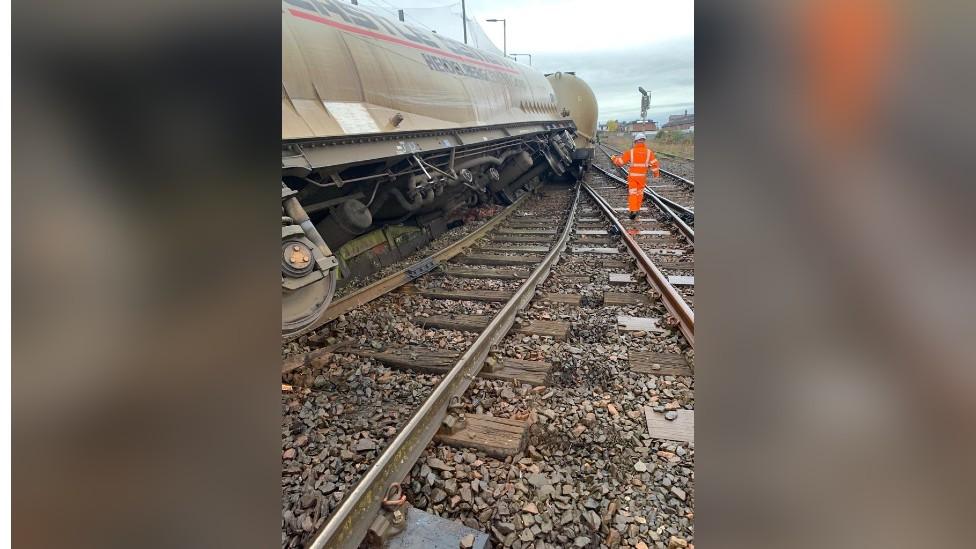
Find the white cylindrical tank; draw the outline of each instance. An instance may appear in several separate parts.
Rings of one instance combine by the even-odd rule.
[[[405,23],[392,21],[333,0],[282,0],[282,140],[286,140],[388,132],[433,130],[526,122],[560,120],[554,91],[544,76],[530,68]]]
[[[578,132],[576,142],[577,148],[592,148],[592,142],[595,138],[596,134],[598,115],[598,104],[594,93],[588,84],[571,72],[556,72],[546,76],[555,93],[557,102],[557,109],[561,116],[569,117],[575,122]]]

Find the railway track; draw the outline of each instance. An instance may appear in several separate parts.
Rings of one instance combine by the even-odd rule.
[[[689,243],[694,243],[694,232],[693,228],[695,216],[694,211],[687,208],[663,196],[649,186],[644,189],[645,198],[671,220]],[[606,149],[600,148],[604,154],[602,162],[592,165],[596,170],[619,185],[626,191],[627,187],[627,169],[623,167],[617,167],[611,161],[611,153]]]
[[[595,183],[589,185],[607,205],[605,215],[612,216],[612,222],[616,225],[615,230],[621,232],[623,242],[639,249],[631,252],[647,265],[642,269],[657,278],[652,284],[660,290],[663,286],[662,296],[669,305],[669,313],[676,318],[689,315],[693,317],[694,289],[694,232],[683,220],[682,216],[652,195],[642,205],[641,217],[633,221],[628,218],[626,181],[604,167],[594,166],[596,173],[604,179],[603,184]],[[694,327],[692,318],[682,324]],[[684,334],[693,342],[693,332]],[[680,298],[669,302],[669,296],[676,296]]]
[[[694,180],[694,166],[695,162],[693,158],[689,158],[660,151],[655,151],[663,160],[670,172],[689,180]]]
[[[671,153],[660,151],[656,151],[656,154],[675,159],[682,161],[690,162],[694,162],[694,158],[682,156]]]
[[[668,160],[667,163],[675,170],[659,169],[662,176],[660,180],[649,179],[645,194],[654,193],[670,203],[670,207],[684,212],[686,217],[690,216],[693,225],[694,197],[694,181],[689,178],[693,176],[693,162],[690,162],[690,167],[682,160],[678,161]],[[612,154],[622,154],[620,150],[602,143],[599,147],[607,161]],[[612,171],[618,171],[626,177],[626,171],[619,169],[606,161],[605,166]]]
[[[667,281],[672,264],[685,263],[681,243],[660,243],[668,261],[653,262],[647,246],[663,237],[664,228],[636,229],[614,211],[619,192],[593,170],[581,186],[544,188],[538,196],[525,196],[490,224],[430,259],[347,296],[319,331],[305,338],[316,350],[288,357],[283,368],[283,547],[356,547],[369,536],[381,535],[397,525],[402,495],[413,507],[453,518],[490,535],[495,544],[558,547],[645,543],[693,536],[693,442],[688,441],[692,420],[694,316],[682,293]]]

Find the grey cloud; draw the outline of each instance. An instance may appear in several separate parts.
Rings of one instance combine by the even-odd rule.
[[[533,58],[534,68],[546,73],[558,71],[573,71],[593,88],[600,106],[600,122],[610,119],[632,120],[639,117],[640,97],[637,87],[642,85],[653,93],[648,116],[660,123],[667,120],[668,115],[694,110],[694,49],[693,38],[689,37],[660,43],[638,49],[611,51],[576,52],[565,54],[540,53]]]

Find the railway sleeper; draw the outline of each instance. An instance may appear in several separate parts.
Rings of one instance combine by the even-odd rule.
[[[380,351],[364,348],[350,348],[341,350],[343,352],[376,360],[394,368],[433,374],[445,374],[456,364],[462,353],[458,351],[428,348],[422,346],[406,345],[398,347],[389,347]],[[523,360],[507,357],[489,357],[477,376],[488,379],[516,382],[531,385],[545,385],[553,365],[547,362]]]
[[[486,328],[492,317],[485,315],[451,314],[447,315],[435,315],[418,321],[422,326],[479,333]],[[517,332],[526,334],[552,337],[558,341],[566,341],[571,323],[559,321],[532,320],[516,328]]]
[[[523,243],[530,244],[528,243],[536,244],[551,243],[554,238],[548,238],[541,236],[519,236],[497,235],[493,235],[489,237],[490,242],[507,243]]]
[[[528,270],[520,269],[492,268],[481,268],[483,269],[447,266],[443,266],[442,269],[443,274],[454,277],[462,278],[479,279],[511,280],[524,279],[528,277],[530,273]]]
[[[507,265],[511,266],[520,265],[535,265],[541,262],[543,257],[538,255],[526,256],[516,256],[485,254],[469,254],[454,257],[451,262],[470,265],[489,265],[502,266]]]

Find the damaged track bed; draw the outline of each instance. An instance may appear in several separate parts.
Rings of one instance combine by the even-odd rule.
[[[461,255],[416,280],[337,317],[307,338],[317,350],[291,358],[283,377],[283,547],[356,547],[368,534],[393,533],[394,510],[381,504],[392,484],[399,481],[409,506],[461,522],[498,546],[525,547],[655,547],[692,539],[693,453],[690,430],[693,404],[693,350],[662,300],[603,213],[597,198],[567,187],[548,187],[537,197],[527,197],[514,214]]]

